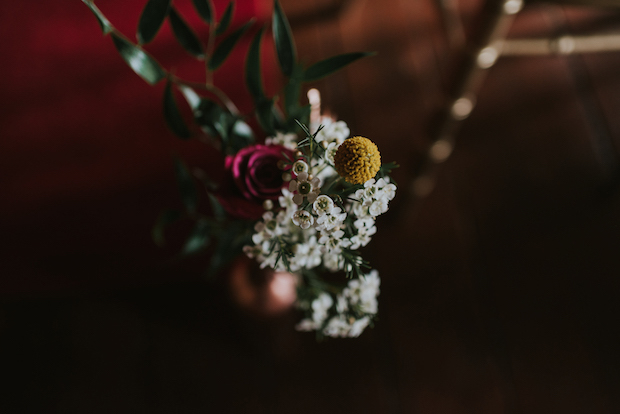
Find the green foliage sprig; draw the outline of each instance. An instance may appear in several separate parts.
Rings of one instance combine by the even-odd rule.
[[[91,0],[83,0],[96,17],[104,35],[110,34],[120,55],[133,70],[148,83],[154,85],[166,78],[168,83],[164,96],[164,117],[173,133],[184,139],[188,138],[189,129],[180,115],[173,93],[174,87],[186,97],[190,107],[194,112],[194,122],[202,129],[206,127],[208,132],[223,140],[236,122],[242,122],[242,116],[225,93],[213,84],[212,75],[226,60],[242,38],[255,23],[251,20],[228,34],[234,11],[234,1],[229,3],[219,22],[215,22],[213,5],[210,0],[193,0],[195,11],[209,28],[206,45],[175,8],[172,0],[148,0],[139,20],[136,36],[138,42],[133,42],[117,30]],[[342,54],[315,63],[306,68],[298,60],[292,31],[279,2],[275,0],[271,27],[278,63],[286,82],[282,92],[273,96],[266,96],[261,75],[260,51],[262,37],[267,25],[260,28],[254,36],[246,57],[245,82],[255,105],[254,114],[266,132],[273,132],[274,128],[283,132],[293,132],[297,130],[295,119],[307,123],[303,115],[310,109],[299,104],[300,89],[304,83],[316,81],[372,53],[360,52]],[[153,41],[167,19],[179,44],[197,60],[205,62],[206,80],[204,84],[198,84],[180,79],[164,68],[143,46]],[[205,113],[187,97],[187,89],[212,92],[219,101],[214,103],[233,117],[221,117],[221,112],[213,106],[214,113]],[[274,107],[281,94],[284,98],[285,108]],[[214,131],[209,128],[209,124],[219,124]]]
[[[278,0],[274,0],[271,22],[256,29],[245,58],[244,80],[255,107],[251,114],[242,114],[227,94],[213,83],[213,74],[223,65],[244,36],[253,31],[256,22],[252,20],[230,31],[236,4],[231,0],[217,22],[212,0],[192,0],[194,10],[208,29],[208,38],[202,39],[175,7],[173,0],[148,0],[137,23],[136,41],[131,40],[116,29],[91,0],[82,0],[95,16],[104,35],[110,35],[113,43],[123,60],[147,83],[155,85],[166,79],[163,94],[163,116],[168,128],[181,139],[190,139],[197,136],[195,131],[201,131],[199,138],[210,142],[225,154],[233,154],[254,142],[256,136],[247,122],[248,116],[254,116],[266,135],[274,135],[277,131],[298,133],[300,126],[309,122],[310,106],[299,104],[303,84],[321,79],[370,54],[365,52],[348,53],[331,57],[307,66],[299,62],[290,24]],[[229,219],[214,195],[212,186],[205,185],[212,214],[207,216],[199,213],[195,179],[180,159],[174,163],[184,211],[167,210],[162,213],[153,230],[153,238],[159,244],[164,243],[164,229],[173,222],[185,218],[193,220],[195,225],[182,250],[182,254],[193,254],[204,250],[216,239],[216,244],[211,271],[215,270],[239,253],[251,233],[251,223]],[[153,41],[167,20],[179,45],[205,67],[205,82],[197,83],[182,79],[163,67],[143,46]],[[272,33],[278,64],[285,81],[281,92],[271,96],[266,93],[261,70],[261,49],[264,33],[270,29]],[[184,98],[192,114],[191,125],[183,117],[176,98],[177,94]],[[310,152],[322,151],[308,130],[304,128]],[[361,264],[352,256],[351,267],[355,273]],[[285,254],[281,260],[288,260]]]

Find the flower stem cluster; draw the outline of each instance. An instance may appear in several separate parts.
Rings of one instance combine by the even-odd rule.
[[[376,216],[386,211],[395,190],[384,173],[378,174],[385,180],[374,182],[381,161],[376,145],[365,138],[351,138],[346,123],[321,116],[318,90],[309,108],[300,105],[296,96],[302,83],[321,78],[369,54],[361,52],[335,56],[308,67],[297,59],[290,25],[278,1],[274,2],[271,30],[276,44],[275,50],[280,68],[288,80],[281,94],[266,96],[261,69],[262,35],[267,26],[253,31],[251,21],[229,31],[235,7],[232,0],[224,11],[216,13],[210,2],[192,1],[195,11],[208,26],[208,35],[205,39],[183,22],[168,1],[148,1],[141,14],[135,43],[116,29],[91,0],[83,0],[96,18],[104,34],[110,36],[125,62],[151,86],[167,79],[164,91],[164,118],[171,131],[182,139],[195,138],[213,145],[224,154],[224,178],[219,185],[205,185],[209,201],[208,216],[201,213],[193,177],[181,163],[177,163],[177,179],[184,206],[184,212],[166,211],[152,232],[159,242],[163,242],[163,227],[181,218],[195,220],[195,228],[183,248],[184,255],[207,249],[211,242],[215,247],[209,271],[214,273],[236,257],[242,246],[245,254],[259,262],[261,267],[300,273],[342,272],[351,278],[343,291],[323,282],[318,276],[299,285],[300,303],[310,315],[300,325],[301,329],[309,328],[330,336],[358,336],[375,316],[378,275],[364,271],[368,266],[356,250],[368,243],[376,230],[374,222]],[[246,122],[247,117],[214,82],[214,74],[234,52],[246,32],[255,32],[247,50],[244,78],[254,105],[253,111],[262,130],[256,131]],[[169,19],[180,45],[204,66],[205,82],[197,83],[182,79],[164,67],[142,47],[155,39],[157,28]],[[193,115],[191,124],[187,124],[176,102],[176,95],[184,97]],[[312,120],[309,127],[295,119],[308,117]],[[255,138],[271,134],[263,143],[255,143]],[[295,121],[304,133],[300,138],[296,132]],[[210,182],[204,174],[199,175],[204,184]],[[284,109],[276,103],[284,96]]]
[[[375,144],[366,139],[347,138],[349,131],[344,121],[333,122],[325,119],[326,126],[312,126],[314,133],[301,124],[306,136],[299,141],[295,158],[290,160],[291,179],[278,199],[278,205],[266,212],[256,224],[252,240],[254,244],[243,248],[247,255],[256,259],[261,265],[306,275],[326,272],[343,272],[349,280],[344,289],[319,281],[318,276],[303,277],[298,287],[300,308],[305,311],[306,316],[297,328],[301,330],[315,330],[321,335],[340,337],[357,337],[376,315],[379,280],[377,271],[372,269],[357,250],[368,244],[376,232],[375,219],[388,210],[388,203],[394,198],[396,187],[387,176],[377,179],[379,153]],[[349,152],[370,157],[363,172],[350,170],[349,175],[363,181],[354,184],[336,171],[342,160],[342,146],[347,146]],[[280,145],[285,145],[284,134],[271,138]],[[346,142],[361,142],[357,151]],[[365,163],[359,160],[348,164]]]

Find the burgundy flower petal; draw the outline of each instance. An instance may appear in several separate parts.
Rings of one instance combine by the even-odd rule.
[[[229,213],[239,217],[250,216],[255,219],[258,212],[262,213],[262,202],[267,199],[276,200],[281,193],[283,185],[282,172],[278,165],[279,161],[286,160],[284,153],[292,158],[292,152],[284,147],[276,145],[264,145],[258,144],[241,149],[237,154],[225,158],[225,169],[229,172],[230,180],[234,185],[235,189],[223,189],[219,196],[224,207]],[[238,195],[234,196],[231,191],[236,191]]]

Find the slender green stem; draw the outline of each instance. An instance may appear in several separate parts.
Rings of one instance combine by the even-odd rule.
[[[204,84],[193,82],[187,81],[174,76],[174,82],[187,86],[192,88],[205,90],[214,94],[226,107],[232,114],[238,116],[242,116],[239,110],[230,98],[226,95],[224,91],[212,84]]]
[[[332,181],[323,191],[324,193],[328,194],[335,186],[343,181],[343,178],[339,176],[336,180]]]
[[[323,170],[329,166],[331,166],[327,163],[325,163],[319,170],[319,171],[314,174],[316,175],[320,174]]]

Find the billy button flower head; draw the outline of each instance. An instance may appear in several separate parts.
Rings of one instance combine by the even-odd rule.
[[[351,184],[362,184],[375,177],[381,166],[381,160],[379,151],[376,145],[369,139],[361,136],[357,136],[345,140],[339,147],[334,157],[335,166],[338,174]]]

